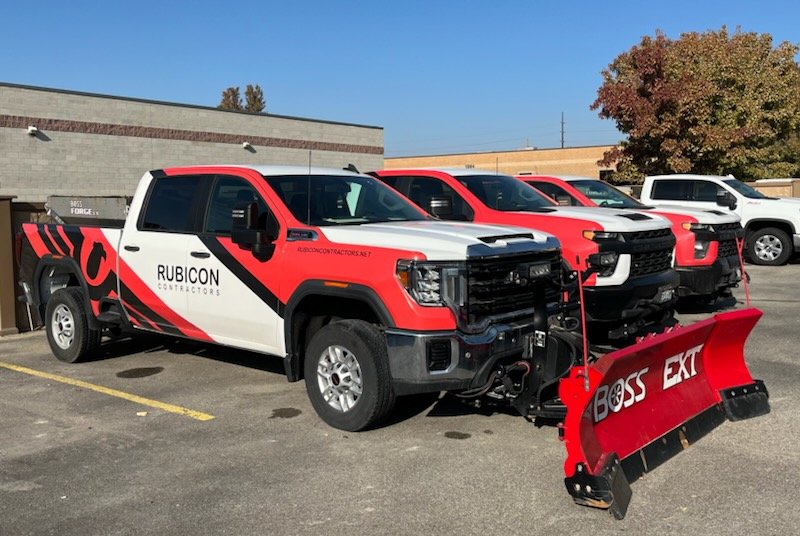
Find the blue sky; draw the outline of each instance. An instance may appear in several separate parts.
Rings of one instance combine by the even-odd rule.
[[[683,1],[657,2],[509,1],[434,1],[359,2],[306,0],[257,2],[80,2],[0,0],[0,81],[150,99],[215,106],[224,87],[257,83],[263,87],[270,113],[384,126],[386,156],[516,149],[527,143],[540,148],[559,146],[561,112],[565,113],[567,146],[610,144],[622,138],[611,121],[599,119],[589,107],[601,82],[600,71],[619,54],[659,28],[672,38],[683,32],[727,27],[772,34],[776,41],[800,42],[800,1]]]

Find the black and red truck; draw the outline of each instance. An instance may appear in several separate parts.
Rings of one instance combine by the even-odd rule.
[[[509,404],[527,417],[558,419],[567,450],[565,485],[576,502],[609,509],[618,517],[624,516],[630,496],[628,483],[639,476],[643,459],[650,469],[726,419],[736,420],[769,412],[766,388],[751,377],[743,359],[744,342],[761,313],[753,308],[725,313],[602,356],[588,355],[574,333],[552,320],[553,296],[563,295],[565,284],[558,241],[549,234],[524,228],[435,221],[378,179],[346,170],[272,166],[193,166],[150,171],[142,177],[123,228],[27,223],[22,228],[19,257],[23,296],[45,328],[52,352],[62,361],[76,362],[96,351],[105,337],[122,329],[179,337],[263,353],[281,358],[289,381],[304,379],[310,401],[321,418],[333,427],[354,431],[376,426],[390,412],[399,395],[447,391],[466,399],[484,397]]]

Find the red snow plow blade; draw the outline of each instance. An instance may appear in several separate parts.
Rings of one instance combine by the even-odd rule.
[[[577,504],[610,509],[616,519],[624,518],[632,493],[629,484],[703,436],[727,419],[734,421],[769,413],[768,393],[763,383],[752,378],[744,361],[743,349],[746,339],[762,314],[759,309],[749,308],[715,315],[711,318],[652,337],[634,345],[603,356],[588,366],[588,391],[585,384],[584,367],[577,365],[560,385],[559,394],[567,410],[562,432],[567,450],[565,465],[565,485]]]

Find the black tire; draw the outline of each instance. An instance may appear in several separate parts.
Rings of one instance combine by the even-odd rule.
[[[315,410],[322,420],[332,427],[347,431],[359,431],[377,426],[391,411],[396,401],[390,373],[385,339],[379,330],[373,325],[361,320],[343,320],[329,323],[314,334],[306,349],[304,363],[304,374],[308,396]],[[326,399],[324,391],[330,400]]]
[[[78,362],[92,354],[100,346],[101,331],[89,327],[83,294],[81,290],[75,287],[69,287],[56,291],[51,297],[47,304],[45,316],[45,326],[48,342],[55,357],[62,362],[73,363]]]
[[[793,242],[789,235],[783,230],[776,228],[767,227],[755,231],[748,237],[747,244],[747,252],[749,260],[753,263],[759,265],[771,265],[775,266],[785,264],[790,258],[793,252]]]

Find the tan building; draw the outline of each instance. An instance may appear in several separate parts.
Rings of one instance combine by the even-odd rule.
[[[615,168],[598,166],[597,162],[603,158],[603,154],[614,146],[607,145],[599,146],[546,149],[524,149],[505,151],[388,158],[384,158],[384,168],[395,169],[419,167],[462,167],[489,170],[511,175],[523,173],[583,176],[595,178],[602,178]]]

